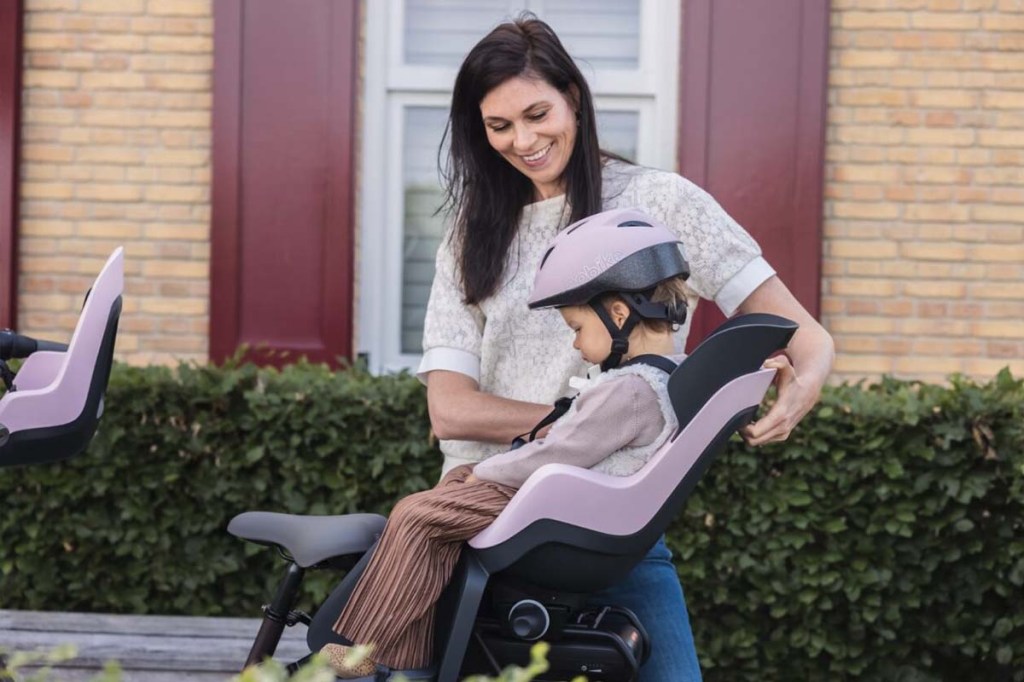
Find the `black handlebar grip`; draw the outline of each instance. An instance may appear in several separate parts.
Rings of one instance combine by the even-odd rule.
[[[67,345],[55,342],[37,340],[27,336],[16,333],[11,330],[0,330],[0,360],[25,358],[37,351],[50,351],[63,352],[67,350]]]

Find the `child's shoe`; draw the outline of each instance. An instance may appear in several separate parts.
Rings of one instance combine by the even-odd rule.
[[[319,652],[325,657],[338,678],[345,679],[351,679],[374,676],[377,668],[376,664],[368,657],[364,657],[357,662],[352,662],[352,647],[332,643],[324,646]]]

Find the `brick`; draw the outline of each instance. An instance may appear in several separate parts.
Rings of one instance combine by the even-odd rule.
[[[72,197],[73,192],[71,186],[63,183],[47,183],[23,182],[21,185],[21,196],[28,199],[67,199]]]
[[[975,143],[975,130],[960,130],[918,128],[905,130],[905,138],[908,144],[927,146],[968,146]],[[978,135],[983,136],[986,131],[979,131]]]
[[[872,279],[845,279],[831,282],[831,293],[840,296],[865,296],[886,297],[895,295],[898,291],[899,287],[896,282],[890,280]]]
[[[211,15],[211,3],[207,0],[174,0],[172,3],[165,0],[150,0],[148,7],[148,14],[155,16],[166,16],[207,17]]]
[[[74,149],[65,146],[45,144],[24,144],[21,153],[23,161],[42,162],[54,162],[61,163],[70,162],[74,157]]]
[[[79,74],[71,72],[28,69],[23,76],[23,87],[28,88],[39,88],[68,89],[78,87],[79,81]]]
[[[975,107],[978,102],[978,94],[968,90],[938,90],[918,91],[912,94],[915,106],[954,109]]]
[[[975,68],[985,68],[987,56],[975,52],[957,51],[930,52],[906,53],[905,63],[907,67],[915,69],[944,69],[965,70]]]
[[[966,284],[962,282],[943,280],[938,280],[934,281],[916,281],[904,283],[904,294],[908,296],[922,298],[941,298],[945,299],[954,298],[963,298],[966,293]]]
[[[957,371],[961,369],[960,359],[948,357],[932,357],[904,356],[894,358],[893,366],[896,372],[918,375],[925,374],[946,375]]]
[[[969,165],[988,166],[991,161],[991,151],[986,149],[957,149],[955,162],[964,165]],[[975,183],[979,183],[979,174],[984,173],[989,168],[980,168],[972,170],[971,177]]]
[[[904,208],[903,216],[905,220],[919,222],[967,222],[971,217],[971,207],[957,204],[912,204]]]
[[[895,330],[896,322],[893,318],[885,317],[857,316],[859,317],[839,317],[830,321],[830,325],[832,333],[873,334],[889,334]]]
[[[969,323],[961,320],[951,320],[944,314],[931,319],[916,319],[912,318],[903,320],[900,331],[904,334],[914,336],[964,336],[971,332]]]
[[[211,114],[206,112],[149,111],[151,112],[141,112],[144,124],[148,126],[174,128],[192,128],[209,129],[211,122]],[[190,137],[184,139],[182,146],[193,147],[193,141]]]
[[[196,242],[210,239],[210,229],[208,225],[204,224],[172,223],[152,223],[145,226],[145,238],[159,241],[172,240],[192,241]]]
[[[963,184],[970,181],[971,175],[969,170],[952,166],[924,166],[905,170],[906,181],[931,184]]]
[[[982,16],[982,28],[988,31],[1024,31],[1024,14],[1013,14],[1004,13],[1000,14],[987,14]],[[1024,9],[1020,6],[1018,10]]]
[[[26,53],[45,51],[60,51],[73,50],[77,47],[78,41],[77,36],[68,34],[52,33],[29,33],[24,36],[22,44]]]
[[[147,298],[142,300],[141,311],[145,313],[161,315],[205,315],[208,311],[208,305],[205,299],[163,296],[158,298]]]
[[[184,18],[149,16],[133,18],[131,30],[135,33],[167,35],[212,35],[212,17],[197,18]]]
[[[79,224],[79,234],[90,237],[118,239],[136,239],[140,237],[142,232],[141,228],[138,224],[123,222],[99,221],[84,221]]]
[[[900,212],[899,207],[887,204],[877,203],[860,203],[834,202],[833,207],[834,212],[837,217],[847,218],[879,220],[889,220],[898,218]]]
[[[1024,54],[1015,54],[1007,53],[991,52],[980,55],[980,63],[982,68],[995,71],[1012,71],[1017,72],[1024,71]]]
[[[926,83],[928,88],[939,88],[944,89],[961,88],[962,75],[958,72],[951,72],[931,71],[926,73]]]
[[[964,45],[969,35],[965,37],[964,32],[943,32],[935,31],[924,34],[924,44],[927,49],[936,50],[944,50],[961,49]]]
[[[209,74],[148,74],[146,78],[147,87],[160,90],[196,91],[200,92],[209,91],[211,87],[211,78]]]
[[[844,376],[849,375],[853,377],[870,377],[892,372],[892,359],[884,356],[874,355],[861,355],[841,355],[837,356],[834,369],[836,373]]]
[[[1024,244],[992,244],[990,245],[982,244],[972,246],[973,257],[979,260],[994,262],[1003,261],[1024,264]]]
[[[172,260],[144,262],[142,272],[145,277],[167,277],[188,279],[193,278],[205,278],[209,276],[208,264],[184,260],[177,261]]]
[[[84,50],[96,52],[139,52],[145,49],[146,43],[144,36],[109,34],[82,35],[79,40],[80,48]]]
[[[977,205],[972,207],[971,211],[971,215],[974,220],[981,222],[1010,223],[1017,223],[1024,222],[1024,206],[1007,206],[985,205]]]
[[[183,53],[187,54],[206,53],[212,53],[212,38],[205,36],[159,36],[155,35],[147,37],[147,46],[149,51],[159,53]]]
[[[916,12],[911,14],[910,26],[914,28],[928,30],[934,29],[943,30],[973,30],[980,26],[980,17],[975,14],[959,12],[955,13]]]
[[[1011,109],[1018,110],[1024,107],[1024,92],[1004,91],[987,91],[983,93],[983,105],[985,108],[1006,109]]]
[[[856,145],[863,144],[874,145],[885,145],[901,143],[904,139],[905,131],[885,126],[845,126],[837,132],[837,139],[838,143]]]
[[[988,341],[985,345],[985,350],[991,357],[994,360],[998,358],[1009,358],[1016,359],[1024,356],[1024,343],[1009,341]],[[979,352],[974,355],[980,355],[983,353]]]
[[[208,193],[207,188],[203,187],[180,186],[168,185],[151,185],[146,188],[145,195],[145,200],[153,202],[193,202],[206,200]]]
[[[91,14],[114,14],[118,15],[129,14],[140,14],[144,11],[145,7],[143,0],[81,0],[78,9],[83,12]]]
[[[142,197],[142,192],[139,186],[117,184],[86,184],[77,187],[75,193],[76,198],[116,202],[125,201],[139,201]]]
[[[899,66],[903,61],[903,56],[900,52],[892,50],[847,50],[840,52],[838,61],[840,68],[857,69],[874,68],[891,68]]]
[[[1018,377],[1024,374],[1024,362],[1019,359],[997,359],[971,358],[966,361],[966,371],[975,376],[985,377],[987,376],[991,377],[995,375],[1004,368],[1008,368],[1013,375]]]
[[[997,74],[989,71],[969,71],[960,73],[962,87],[975,88],[985,88],[994,87],[997,83]]]
[[[146,79],[142,74],[124,73],[95,72],[82,74],[82,88],[90,90],[113,89],[117,90],[138,89],[146,87]]]
[[[979,337],[988,338],[1002,338],[1016,340],[1024,339],[1024,320],[979,320],[972,323],[972,334]]]
[[[140,163],[144,157],[141,150],[134,148],[126,147],[102,146],[100,147],[85,147],[79,150],[78,160],[82,162],[131,165]]]
[[[840,26],[844,29],[903,29],[909,25],[909,15],[905,12],[873,12],[845,11],[840,14]]]
[[[964,260],[968,254],[967,246],[962,244],[905,243],[901,245],[902,255],[907,258],[923,260],[956,261]]]
[[[1020,301],[1024,301],[1024,281],[1020,282],[1004,282],[998,283],[986,282],[982,282],[971,284],[969,292],[970,296],[977,299],[1008,299]]]
[[[89,126],[132,128],[139,123],[139,112],[126,109],[98,110],[83,111],[80,115],[80,123]],[[101,143],[105,139],[117,144],[124,144],[126,140],[124,134],[106,137],[100,136],[93,133],[94,140]]]
[[[852,107],[857,106],[905,106],[908,102],[908,97],[905,91],[896,89],[880,88],[857,88],[844,90],[838,93],[839,105]]]
[[[120,54],[114,55],[106,54],[98,56],[95,60],[95,65],[97,69],[108,71],[124,71],[128,69],[129,59],[125,56]]]
[[[869,259],[874,260],[882,258],[895,258],[898,254],[898,248],[896,244],[890,241],[872,240],[861,241],[857,240],[829,240],[829,254],[836,258],[851,259]]]

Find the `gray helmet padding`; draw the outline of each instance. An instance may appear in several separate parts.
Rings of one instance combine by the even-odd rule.
[[[689,277],[689,268],[677,242],[658,244],[644,249],[624,258],[598,275],[593,279],[575,288],[529,304],[530,309],[583,305],[602,294],[620,292],[636,292],[648,290],[663,280],[680,275],[685,279]]]

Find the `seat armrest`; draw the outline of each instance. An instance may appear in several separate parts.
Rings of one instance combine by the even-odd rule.
[[[66,361],[67,356],[64,352],[48,351],[39,351],[30,355],[23,363],[14,381],[15,388],[20,391],[36,390],[48,387],[56,380]]]
[[[542,466],[532,474],[493,523],[486,529],[470,540],[469,545],[479,549],[489,547],[507,538],[538,518],[536,505],[530,502],[540,499],[550,501],[543,507],[547,513],[544,517],[586,527],[588,519],[603,515],[600,510],[607,505],[608,496],[614,491],[629,487],[632,477],[614,476],[575,466],[555,463]]]

